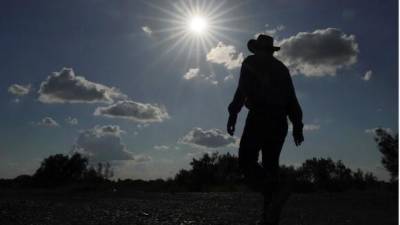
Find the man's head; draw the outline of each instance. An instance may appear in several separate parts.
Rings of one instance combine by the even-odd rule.
[[[256,54],[270,54],[272,55],[275,51],[279,51],[280,49],[280,47],[273,46],[273,38],[270,36],[261,34],[261,35],[258,36],[257,39],[253,39],[249,40],[247,45],[249,50],[253,53]]]

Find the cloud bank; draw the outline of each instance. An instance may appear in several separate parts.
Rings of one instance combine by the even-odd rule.
[[[344,33],[340,30],[335,28],[325,28],[327,29],[316,30],[312,32],[301,32],[295,35],[280,41],[279,43],[281,50],[277,52],[277,57],[281,59],[290,69],[293,74],[303,74],[306,76],[310,76],[319,77],[328,75],[335,76],[338,70],[356,64],[359,51],[357,42],[354,35],[349,35]]]
[[[230,136],[226,133],[218,129],[214,129],[204,130],[201,128],[195,127],[197,128],[194,128],[178,141],[179,143],[192,145],[192,146],[204,148],[210,148],[229,147],[233,146],[238,142],[237,138]]]
[[[72,150],[74,152],[78,152],[88,157],[92,160],[96,162],[103,161],[126,160],[133,160],[134,158],[133,154],[126,148],[125,144],[121,141],[121,136],[124,132],[119,126],[115,125],[108,125],[104,126],[96,126],[93,128],[81,131]]]
[[[136,102],[129,100],[124,100],[108,106],[100,107],[96,108],[94,115],[99,116],[103,116],[111,118],[119,118],[129,120],[134,122],[147,123],[157,122],[161,122],[169,118],[169,115],[165,108],[160,106],[147,103]]]
[[[213,48],[207,53],[206,58],[209,62],[223,65],[229,70],[231,70],[240,67],[244,59],[243,53],[237,53],[236,48],[232,45],[226,45],[222,42],[219,42],[216,47]]]
[[[116,99],[124,99],[127,97],[117,89],[113,87],[109,87],[104,85],[86,80],[83,76],[76,76],[72,68],[64,68],[59,72],[54,72],[53,75],[48,76],[46,80],[41,83],[40,88],[38,92],[39,96],[39,101],[45,103],[112,103]]]

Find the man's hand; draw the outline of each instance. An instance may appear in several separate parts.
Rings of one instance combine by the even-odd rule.
[[[294,141],[296,146],[300,146],[301,144],[304,140],[303,132],[302,129],[294,129],[293,131],[293,135]]]
[[[237,118],[237,115],[231,114],[230,114],[227,125],[227,129],[228,135],[229,133],[232,137],[233,136],[235,129],[236,122]]]

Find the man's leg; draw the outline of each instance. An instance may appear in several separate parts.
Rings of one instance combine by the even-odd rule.
[[[279,219],[280,213],[282,206],[279,200],[280,189],[279,164],[279,159],[284,140],[279,139],[266,140],[263,145],[262,150],[262,162],[265,173],[264,188],[264,207],[265,219],[271,223],[269,224],[279,224]]]
[[[239,150],[239,166],[243,173],[245,177],[245,181],[247,185],[248,185],[253,189],[257,191],[263,191],[264,169],[258,162],[258,157],[262,146],[260,142],[257,138],[259,135],[251,124],[247,121],[246,125],[244,129],[240,143]]]

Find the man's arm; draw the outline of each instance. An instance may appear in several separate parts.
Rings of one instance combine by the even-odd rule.
[[[288,109],[288,116],[293,125],[293,135],[295,143],[297,146],[301,144],[304,140],[303,133],[303,124],[302,119],[303,115],[302,110],[299,103],[297,98],[296,95],[293,83],[290,75],[288,71],[287,70],[287,74],[289,81],[290,95],[290,99]]]
[[[246,98],[244,86],[245,84],[245,79],[247,72],[247,70],[245,62],[243,62],[241,69],[239,81],[238,86],[234,95],[232,102],[228,105],[229,117],[227,126],[227,130],[230,135],[234,135],[235,126],[237,118],[237,115],[241,110],[245,102]]]
[[[243,64],[241,68],[240,76],[238,86],[235,92],[234,97],[231,103],[229,104],[228,109],[230,115],[236,115],[240,112],[242,107],[243,107],[245,100],[246,97],[244,89],[245,82],[245,78],[247,71],[246,66],[243,62]]]

